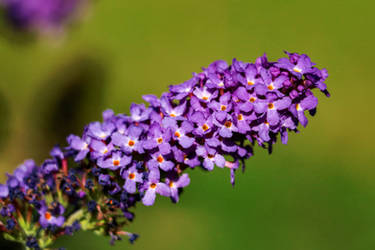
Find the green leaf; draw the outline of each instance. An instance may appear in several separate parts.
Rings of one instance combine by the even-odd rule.
[[[11,241],[19,242],[19,240],[18,240],[14,237],[11,235],[7,233],[4,233],[3,235],[4,239]]]

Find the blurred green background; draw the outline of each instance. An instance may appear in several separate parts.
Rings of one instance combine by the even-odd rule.
[[[59,240],[56,246],[65,246],[69,249],[192,249],[317,250],[375,250],[375,136],[374,99],[375,87],[373,78],[375,62],[374,1],[367,0],[315,1],[282,0],[272,1],[219,0],[215,1],[128,1],[106,0],[95,2],[80,22],[59,40],[52,39],[27,41],[7,35],[0,36],[0,153],[1,181],[5,180],[5,173],[10,171],[27,158],[34,158],[39,162],[48,155],[49,149],[56,143],[65,144],[64,137],[70,133],[80,133],[87,122],[101,119],[101,111],[109,107],[120,113],[128,112],[131,102],[141,102],[141,95],[151,93],[160,95],[168,86],[189,79],[191,73],[217,59],[231,60],[234,56],[240,60],[253,61],[265,52],[274,60],[283,55],[283,50],[308,54],[319,67],[326,67],[330,75],[327,81],[332,97],[328,99],[319,93],[320,102],[318,112],[301,134],[291,136],[288,145],[277,145],[272,156],[257,147],[255,156],[247,162],[248,167],[245,174],[238,173],[236,187],[231,188],[228,171],[219,169],[211,173],[191,171],[191,184],[185,191],[179,204],[175,205],[165,198],[160,198],[154,207],[139,206],[136,210],[136,219],[129,229],[142,235],[133,246],[124,241],[110,247],[107,239],[88,233],[82,233]]]

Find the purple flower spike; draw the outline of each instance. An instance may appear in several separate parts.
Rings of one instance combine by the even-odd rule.
[[[271,152],[274,144],[280,139],[283,144],[287,144],[289,132],[296,132],[299,125],[306,126],[308,122],[307,113],[315,115],[318,101],[312,90],[317,89],[329,96],[326,85],[327,71],[316,68],[307,56],[293,53],[286,53],[289,57],[272,62],[264,55],[256,60],[255,64],[233,60],[233,64],[229,65],[223,61],[216,61],[199,73],[194,73],[191,79],[181,84],[169,87],[169,92],[163,93],[160,98],[152,95],[142,96],[148,104],[131,104],[130,115],[122,114],[115,114],[110,110],[103,111],[103,122],[94,122],[85,127],[82,136],[70,135],[67,140],[69,144],[66,148],[55,147],[51,152],[52,159],[46,159],[40,167],[30,160],[26,161],[15,170],[13,175],[8,174],[6,185],[0,183],[0,229],[29,248],[41,248],[37,243],[50,242],[62,235],[72,235],[75,230],[91,228],[98,233],[111,236],[111,241],[120,240],[122,236],[128,236],[131,242],[135,239],[136,235],[122,230],[135,216],[132,210],[140,200],[146,207],[154,204],[157,194],[168,197],[174,202],[179,202],[181,190],[190,184],[190,179],[185,170],[197,168],[212,171],[216,166],[229,172],[231,185],[235,184],[235,174],[241,163],[244,171],[246,160],[253,156],[255,144]],[[31,232],[25,235],[21,225],[25,219],[35,233]],[[19,214],[26,217],[19,221]]]

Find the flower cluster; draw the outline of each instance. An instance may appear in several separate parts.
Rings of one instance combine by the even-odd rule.
[[[29,160],[15,170],[14,175],[8,175],[7,184],[0,185],[1,229],[8,239],[17,240],[32,248],[45,247],[62,234],[70,234],[79,229],[92,230],[100,234],[111,236],[113,241],[126,234],[132,243],[138,235],[122,231],[123,226],[133,219],[134,215],[130,210],[139,201],[148,206],[153,205],[158,194],[169,198],[174,202],[178,201],[182,189],[191,183],[186,169],[198,167],[210,172],[216,167],[230,169],[230,183],[234,184],[236,171],[253,153],[252,147],[256,144],[270,150],[280,134],[282,143],[287,143],[289,132],[296,132],[299,124],[307,125],[306,111],[314,115],[318,101],[311,89],[318,88],[329,97],[324,81],[327,77],[327,72],[314,67],[308,56],[287,52],[288,58],[282,58],[275,62],[270,62],[265,55],[257,59],[255,63],[245,63],[234,59],[231,66],[223,61],[216,61],[184,83],[172,86],[159,98],[152,95],[146,95],[142,98],[149,104],[131,104],[130,115],[116,114],[110,110],[103,112],[103,122],[94,122],[86,126],[82,136],[70,135],[67,139],[69,145],[63,149],[56,147],[51,151],[51,157],[40,166]]]
[[[3,8],[7,17],[12,24],[18,28],[22,29],[35,30],[41,32],[60,29],[76,12],[77,8],[82,4],[84,0],[0,0],[0,4]]]

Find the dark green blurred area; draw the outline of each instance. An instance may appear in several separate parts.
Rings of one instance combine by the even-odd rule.
[[[120,113],[128,112],[131,102],[140,102],[143,94],[161,94],[168,86],[188,79],[191,73],[219,58],[230,61],[233,57],[251,62],[266,52],[273,61],[281,56],[283,50],[308,54],[318,66],[327,68],[330,75],[327,81],[332,97],[328,99],[319,93],[320,102],[317,114],[302,133],[291,136],[288,145],[277,145],[271,156],[258,147],[255,151],[255,156],[247,162],[246,174],[238,173],[236,187],[232,188],[229,181],[229,172],[219,169],[211,173],[191,171],[191,184],[185,191],[179,204],[175,205],[165,198],[160,198],[154,207],[139,206],[136,210],[136,218],[129,231],[140,233],[140,239],[132,246],[125,240],[110,248],[107,239],[88,233],[82,233],[59,240],[56,246],[64,246],[70,249],[206,249],[307,250],[375,250],[375,148],[373,144],[375,123],[373,102],[375,89],[373,74],[375,64],[374,1],[359,1],[244,1],[122,1],[108,0],[95,2],[81,22],[70,30],[62,40],[44,39],[27,42],[19,42],[6,36],[0,37],[0,159],[1,173],[9,172],[26,158],[34,158],[39,162],[48,155],[49,149],[56,143],[65,144],[64,138],[70,133],[80,133],[87,122],[101,119],[101,111],[109,107]]]

